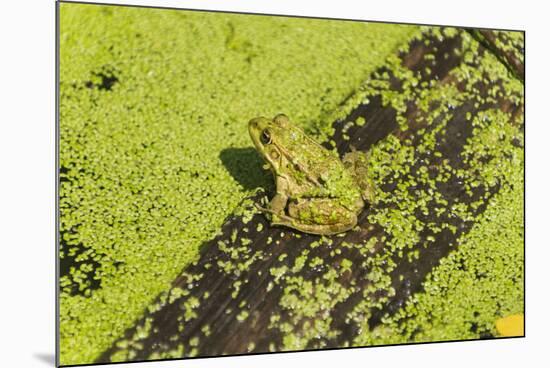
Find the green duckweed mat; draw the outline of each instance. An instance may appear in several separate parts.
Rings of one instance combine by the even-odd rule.
[[[252,151],[238,151],[251,145],[246,124],[249,119],[258,115],[271,116],[283,111],[308,131],[319,136],[332,125],[334,112],[388,56],[407,43],[419,28],[411,26],[168,10],[70,4],[60,4],[60,230],[60,360],[63,365],[92,362],[140,317],[157,295],[168,288],[171,282],[185,267],[198,258],[200,245],[213,237],[241,200],[258,187],[270,187],[272,179],[259,169],[258,157]]]
[[[170,289],[161,293],[137,321],[96,362],[161,359],[256,352],[314,349],[419,342],[493,338],[502,336],[494,322],[502,317],[523,315],[523,149],[523,84],[520,78],[521,52],[513,57],[519,63],[506,63],[494,50],[522,50],[522,32],[494,32],[501,42],[492,43],[498,47],[485,47],[477,34],[468,30],[444,27],[423,27],[411,41],[379,66],[333,114],[333,124],[317,131],[327,147],[334,146],[341,156],[352,148],[369,153],[369,171],[376,186],[376,200],[361,212],[356,228],[344,234],[320,237],[270,225],[253,205],[263,194],[250,195],[224,224],[219,235],[203,244],[200,258],[177,276]],[[246,160],[246,165],[256,165],[253,160]]]

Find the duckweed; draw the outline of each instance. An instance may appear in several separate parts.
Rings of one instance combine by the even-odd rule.
[[[376,203],[368,210],[369,229],[378,229],[376,235],[356,242],[344,241],[335,248],[333,238],[321,237],[307,244],[294,258],[282,253],[270,268],[266,291],[281,290],[278,307],[269,318],[269,329],[280,332],[280,342],[269,342],[269,351],[324,347],[342,337],[341,323],[356,325],[359,335],[338,341],[341,346],[472,338],[496,334],[495,322],[498,318],[523,312],[523,198],[523,134],[518,116],[494,107],[503,99],[520,106],[523,102],[523,87],[493,55],[482,51],[469,33],[452,28],[419,27],[130,8],[61,4],[61,198],[62,262],[73,261],[61,278],[61,358],[63,365],[90,362],[122,335],[145,310],[157,311],[165,304],[179,303],[182,313],[175,322],[181,334],[210,294],[205,292],[202,299],[189,292],[203,275],[187,275],[189,288],[169,287],[171,281],[198,258],[200,245],[220,234],[221,225],[232,214],[248,224],[256,213],[251,200],[241,200],[258,193],[257,187],[271,188],[272,180],[246,148],[250,146],[245,122],[253,116],[284,112],[319,139],[328,143],[334,131],[333,121],[341,120],[360,104],[368,104],[379,95],[382,105],[396,111],[397,130],[374,144],[370,149],[369,171],[376,185]],[[462,62],[449,72],[451,82],[436,80],[436,65],[414,72],[403,66],[395,51],[407,52],[410,39],[423,42],[429,39],[457,38]],[[250,249],[252,233],[264,231],[263,223],[234,231],[216,246],[225,257],[211,262],[233,281],[231,298],[238,298],[246,282],[237,278],[269,253]],[[397,293],[395,287],[408,282],[399,268],[403,259],[412,267],[448,231],[458,238],[424,280],[421,289],[391,314],[385,309]],[[133,359],[151,332],[151,321],[145,317],[129,339],[118,340],[111,361]],[[199,355],[201,342],[213,332],[207,323],[200,328],[201,334],[148,357],[153,359]],[[441,150],[462,106],[474,106],[477,112],[464,114],[465,138],[457,159]],[[244,302],[224,310],[244,326],[251,315]],[[466,195],[458,200],[445,195],[444,186],[460,182]],[[352,138],[354,129],[370,123],[363,118],[345,122],[345,134]],[[332,314],[354,295],[361,297],[340,316]],[[274,234],[276,244],[285,245],[293,233]],[[374,328],[368,324],[378,311],[385,311]],[[357,251],[360,263],[345,258]],[[391,83],[396,78],[402,87],[397,91]],[[479,84],[491,85],[487,91],[479,91]],[[432,62],[436,55],[428,53],[423,58]],[[250,342],[246,351],[253,351],[257,344]],[[381,64],[385,70],[370,75]],[[417,113],[411,116],[411,100]]]
[[[380,241],[384,242],[384,249],[361,263],[361,268],[369,270],[365,279],[369,282],[362,290],[364,297],[347,315],[347,321],[355,321],[362,332],[349,344],[364,345],[419,341],[477,338],[494,333],[494,321],[501,312],[495,305],[505,305],[509,313],[521,311],[523,296],[522,282],[523,216],[522,207],[523,185],[523,148],[517,143],[523,141],[520,117],[495,107],[503,98],[518,106],[523,103],[523,87],[491,53],[480,51],[478,44],[468,33],[425,28],[417,38],[430,37],[458,37],[459,48],[454,51],[463,55],[463,62],[448,73],[458,83],[421,84],[424,88],[416,88],[421,78],[403,67],[397,58],[389,56],[390,72],[375,74],[344,106],[337,116],[345,116],[361,101],[369,101],[371,96],[382,96],[382,105],[391,106],[396,112],[399,131],[412,133],[413,140],[390,134],[370,149],[370,170],[376,183],[377,206],[372,207],[368,217],[369,223],[381,226],[386,235],[369,239],[370,248]],[[429,275],[423,286],[426,293],[414,294],[407,305],[392,315],[387,313],[378,317],[380,322],[374,330],[368,325],[373,309],[384,309],[397,291],[391,286],[393,277],[405,284],[407,278],[395,273],[398,261],[404,259],[413,266],[421,256],[421,249],[431,247],[445,230],[460,238],[448,245],[452,252]],[[296,282],[305,290],[311,290],[311,281],[285,278],[286,286],[280,305],[298,315],[307,315],[316,299],[305,294],[298,298],[293,295]],[[300,349],[306,346],[322,347],[324,343],[309,338],[304,323],[295,320],[292,328],[283,322],[279,329],[284,334],[283,349]],[[470,124],[463,127],[464,143],[454,157],[439,150],[454,124]],[[474,287],[478,279],[464,276],[461,272],[465,260],[478,269],[475,277],[492,280]],[[465,123],[460,122],[455,109],[470,105],[487,107],[473,114],[469,111]],[[447,185],[461,185],[467,196],[460,199],[447,197],[443,189]],[[491,248],[500,241],[499,249],[511,252],[495,264],[483,260],[494,259]],[[403,89],[397,93],[389,83],[390,75],[398,78]],[[510,206],[501,216],[490,210],[496,203]],[[353,126],[363,126],[342,119],[342,131],[352,132]],[[413,119],[407,114],[411,100],[420,113]],[[310,268],[326,263],[319,256],[308,262]],[[339,334],[338,329],[323,332],[326,339]],[[494,230],[509,225],[507,233],[493,234]],[[504,265],[514,269],[512,278],[508,279]],[[419,72],[428,75],[435,73],[430,67]],[[350,269],[341,261],[340,274]],[[338,271],[327,265],[326,274]],[[310,247],[315,250],[319,242],[311,242]],[[390,191],[383,189],[390,184],[395,188]],[[386,295],[373,297],[383,289]],[[498,221],[490,223],[487,219],[498,217]],[[341,283],[336,281],[331,287],[341,287]],[[334,257],[337,253],[333,248],[329,256]],[[471,232],[465,232],[465,228],[473,225]],[[463,256],[456,262],[457,252]],[[450,277],[453,281],[443,285]],[[433,322],[435,313],[439,319]]]
[[[353,345],[364,345],[477,338],[495,334],[494,320],[500,315],[521,312],[523,308],[523,157],[521,118],[494,108],[489,108],[474,115],[468,113],[466,117],[473,129],[460,154],[462,162],[456,167],[444,166],[434,182],[427,174],[426,166],[417,167],[415,178],[391,193],[391,198],[380,193],[382,202],[400,201],[401,218],[390,211],[371,215],[370,219],[379,222],[386,219],[382,224],[391,235],[396,233],[393,229],[404,229],[407,234],[414,234],[414,228],[429,228],[435,235],[446,227],[456,234],[456,226],[449,223],[433,224],[403,222],[419,209],[425,215],[423,197],[417,197],[415,201],[409,203],[410,193],[405,189],[423,183],[428,186],[426,199],[447,206],[448,202],[437,189],[452,176],[460,179],[470,200],[451,204],[451,216],[475,224],[471,231],[462,235],[457,242],[458,250],[451,252],[429,275],[423,286],[424,292],[413,295],[410,301],[394,315],[382,316],[381,323],[374,330],[367,328],[353,340]],[[425,100],[418,103],[421,109],[434,106],[431,101],[444,100],[451,101],[446,108],[451,110],[472,98],[479,104],[495,104],[504,97],[518,105],[523,103],[523,84],[509,75],[505,67],[490,53],[480,53],[477,45],[466,32],[461,35],[465,62],[450,73],[467,87],[458,92],[457,87],[444,87],[443,90],[419,94]],[[418,153],[437,149],[438,136],[445,134],[445,123],[450,124],[449,118],[439,118],[447,111],[430,108],[427,125],[436,121],[442,125],[430,131],[422,131],[422,142],[404,164],[409,167],[414,164]],[[397,166],[386,169],[391,162],[379,161],[387,157],[377,151],[404,152],[397,145],[403,144],[394,137],[390,136],[375,147],[371,156],[379,160],[372,163],[378,179],[392,175],[398,179],[408,174]],[[398,257],[402,257],[403,242],[391,239],[386,245],[398,250]],[[490,84],[499,81],[483,95],[476,86],[477,80]],[[370,306],[366,302],[364,306],[357,306],[367,316]],[[407,253],[412,264],[419,254],[416,249],[413,254]],[[476,214],[479,208],[487,206],[481,215]],[[434,235],[428,235],[426,241],[435,241]],[[483,196],[476,198],[474,190],[479,193],[480,188]],[[435,212],[438,217],[444,213],[442,208]],[[377,277],[369,274],[370,279]]]
[[[363,345],[465,339],[478,338],[482,336],[493,336],[497,334],[495,322],[498,318],[523,312],[523,176],[520,170],[510,180],[509,184],[494,197],[490,201],[483,215],[479,218],[471,231],[460,239],[458,249],[454,251],[435,268],[424,283],[424,292],[414,295],[404,308],[373,331],[367,331],[356,338],[354,344]]]

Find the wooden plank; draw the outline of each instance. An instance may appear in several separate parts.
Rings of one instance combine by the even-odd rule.
[[[169,358],[339,347],[354,345],[354,339],[366,328],[372,328],[401,308],[411,295],[422,290],[422,280],[456,246],[457,240],[472,228],[475,215],[484,212],[486,201],[497,193],[505,179],[475,187],[467,185],[462,173],[476,171],[464,157],[464,147],[474,134],[473,118],[484,111],[500,111],[510,117],[509,123],[521,127],[523,123],[523,96],[507,94],[502,77],[481,79],[470,83],[460,78],[460,70],[483,68],[479,63],[490,50],[473,42],[467,31],[449,32],[435,28],[410,44],[408,50],[397,55],[398,65],[382,67],[366,82],[361,102],[349,110],[345,117],[334,122],[332,140],[341,156],[353,148],[367,152],[390,138],[403,149],[399,152],[386,149],[390,162],[402,152],[414,152],[414,160],[404,161],[403,170],[376,177],[382,199],[361,212],[357,228],[342,235],[320,237],[269,225],[264,216],[253,211],[253,203],[259,201],[262,193],[245,200],[237,213],[228,219],[218,236],[203,245],[200,259],[180,274],[169,292],[159,296],[156,302],[133,327],[99,358],[96,362]],[[397,224],[379,223],[380,216],[402,213],[409,214],[403,223],[414,227],[398,231],[391,228]],[[412,217],[396,198],[407,196],[425,204],[415,208]],[[464,216],[457,217],[455,207],[463,206]],[[429,181],[439,176],[446,177],[442,180]],[[407,231],[411,232],[411,239],[406,239]],[[411,74],[416,84],[411,87]]]
[[[515,32],[496,31],[483,29],[484,30],[471,30],[471,34],[500,60],[514,75],[523,81],[525,78],[524,51],[524,33],[519,31]],[[511,35],[515,35],[515,37],[511,37]]]

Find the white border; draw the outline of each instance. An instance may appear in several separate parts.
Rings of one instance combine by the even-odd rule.
[[[527,89],[526,93],[527,131],[527,302],[526,339],[452,343],[283,354],[116,365],[119,367],[282,367],[314,366],[319,367],[353,366],[460,367],[478,367],[487,366],[510,367],[529,366],[529,361],[547,361],[548,322],[547,273],[550,246],[544,228],[548,221],[548,182],[547,143],[550,136],[548,126],[548,42],[547,11],[528,2],[455,0],[451,2],[435,1],[388,1],[364,2],[345,0],[332,1],[280,0],[265,1],[251,0],[151,1],[111,0],[115,3],[324,17],[514,29],[527,30]],[[2,339],[1,365],[9,367],[53,366],[54,342],[54,166],[54,0],[14,1],[2,5],[0,24],[2,51],[1,58],[0,159],[2,171],[0,182],[0,222],[1,276],[0,331]]]

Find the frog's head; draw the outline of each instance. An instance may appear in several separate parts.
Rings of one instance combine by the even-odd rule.
[[[280,113],[271,120],[264,117],[258,117],[249,121],[248,126],[249,133],[254,144],[257,150],[271,167],[275,172],[279,172],[286,161],[284,157],[289,152],[285,148],[287,139],[287,135],[289,135],[294,128],[287,117]]]

